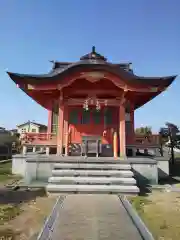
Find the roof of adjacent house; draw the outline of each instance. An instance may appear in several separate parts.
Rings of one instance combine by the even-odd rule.
[[[17,129],[11,129],[8,131],[13,132],[17,132]]]
[[[47,127],[47,126],[43,124],[38,123],[33,121],[27,121],[27,122],[17,125],[17,127],[20,127],[24,125],[32,124],[37,126],[38,127],[48,128]]]

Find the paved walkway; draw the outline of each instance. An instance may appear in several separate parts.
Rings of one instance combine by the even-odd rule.
[[[54,233],[53,240],[61,239],[62,240],[126,240],[142,240],[137,230],[133,224],[130,218],[127,214],[120,201],[118,197],[114,195],[68,195],[64,202],[59,219],[58,225]]]

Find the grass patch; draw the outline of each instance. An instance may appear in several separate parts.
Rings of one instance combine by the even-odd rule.
[[[23,211],[20,206],[21,205],[14,205],[8,204],[2,205],[1,203],[0,208],[0,239],[13,239],[11,240],[19,239],[19,237],[18,237],[20,233],[17,231],[13,229],[6,225],[4,224],[8,224],[8,222],[14,219],[22,213]]]
[[[13,230],[13,229],[6,227],[8,228],[0,229],[0,239],[2,239],[14,240],[18,239],[17,240],[20,239],[20,232],[16,231]]]
[[[0,163],[0,183],[4,182],[5,183],[12,180],[20,180],[21,178],[21,177],[17,175],[13,175],[12,172],[12,162],[7,162],[5,163]]]
[[[5,163],[0,163],[0,175],[5,174],[11,174],[12,164],[12,162],[7,162]]]
[[[56,197],[39,196],[37,195],[32,199],[27,202],[21,201],[21,203],[19,204],[0,204],[0,239],[10,239],[14,240],[25,239],[37,239],[38,234],[44,223],[47,217],[50,213],[56,201]]]
[[[146,205],[151,203],[151,201],[144,197],[140,196],[135,196],[137,197],[133,197],[129,199],[130,202],[134,208],[135,209],[136,209],[139,214],[139,215],[143,215],[144,211],[145,204]]]
[[[145,197],[133,197],[129,199],[132,205],[136,210],[148,228],[152,233],[155,239],[159,240],[160,239],[168,240],[172,239],[175,240],[179,240],[180,238],[180,200],[179,202],[180,195],[179,193],[175,193],[171,192],[171,193],[157,191],[153,191],[149,196]]]
[[[180,159],[180,153],[176,153],[178,152],[174,153],[175,158]]]
[[[9,221],[13,219],[21,213],[22,211],[20,207],[20,205],[16,205],[6,204],[4,205],[0,205],[0,225],[4,224],[4,223]]]
[[[51,212],[52,208],[56,201],[56,198],[47,197],[46,195],[38,190],[33,190],[28,191],[19,189],[18,191],[13,191],[9,189],[4,188],[4,186],[10,185],[20,179],[20,177],[12,174],[12,162],[7,162],[5,163],[0,163],[0,189],[1,193],[0,198],[1,202],[0,207],[0,239],[10,239],[14,240],[25,239],[36,239],[39,232],[43,225],[46,218]]]

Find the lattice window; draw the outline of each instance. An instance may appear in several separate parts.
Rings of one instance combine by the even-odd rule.
[[[97,125],[101,124],[101,119],[102,111],[99,111],[95,109],[93,109],[92,113],[93,123]]]
[[[70,111],[69,116],[69,124],[78,124],[79,122],[79,111],[76,109],[74,109]]]
[[[84,124],[89,124],[90,122],[90,110],[83,110],[82,113],[81,123]]]
[[[106,108],[104,111],[104,123],[105,125],[109,125],[113,124],[113,112],[111,108]]]

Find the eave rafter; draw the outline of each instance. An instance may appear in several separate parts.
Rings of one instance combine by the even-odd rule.
[[[121,89],[125,91],[134,92],[138,92],[145,93],[150,92],[154,93],[162,91],[166,89],[161,87],[156,87],[144,86],[146,87],[133,86],[120,79],[119,77],[113,74],[104,72],[80,72],[80,73],[72,75],[69,77],[62,80],[60,84],[58,81],[53,84],[27,84],[25,87],[25,89],[29,90],[38,91],[55,90],[59,90],[61,91],[64,87],[68,87],[69,86],[75,81],[79,79],[85,79],[90,82],[93,83],[94,83],[103,79],[106,80],[106,79],[111,81],[114,85]]]

